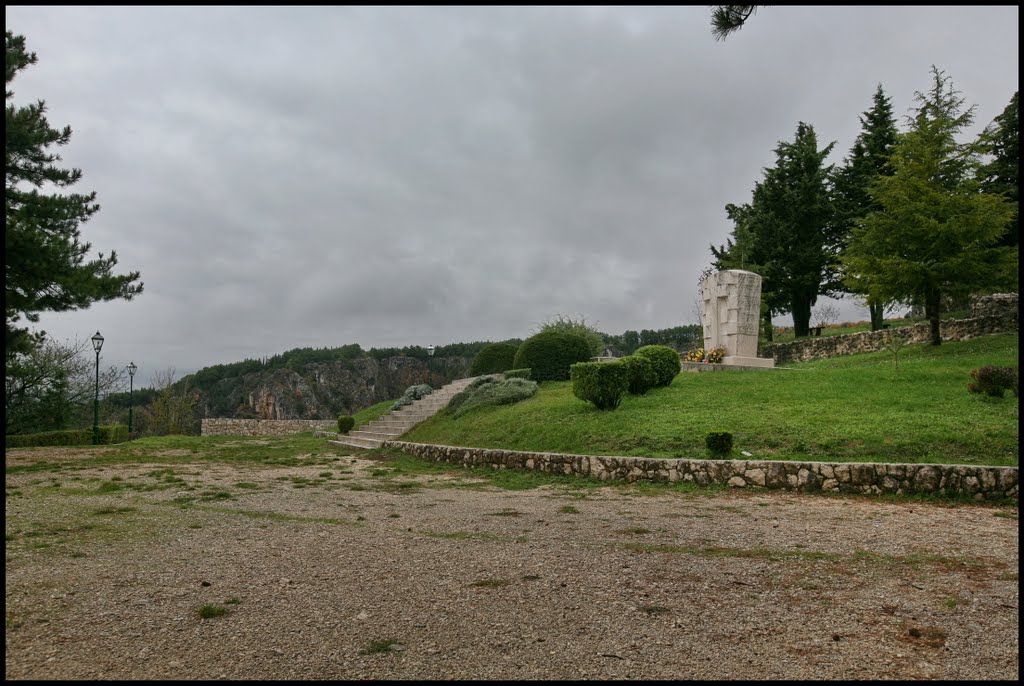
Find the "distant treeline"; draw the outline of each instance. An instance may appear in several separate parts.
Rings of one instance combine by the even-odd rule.
[[[632,354],[637,348],[648,345],[663,345],[671,347],[680,352],[685,352],[702,344],[703,336],[702,327],[698,325],[686,325],[657,330],[644,329],[640,331],[628,330],[622,334],[615,336],[603,334],[606,344],[616,356],[623,356]]]
[[[412,346],[385,348],[374,348],[364,351],[359,344],[350,344],[335,348],[297,348],[262,359],[247,359],[234,363],[213,365],[202,369],[191,376],[194,386],[204,390],[224,379],[284,369],[304,374],[310,364],[351,361],[365,357],[379,360],[391,357],[408,357],[426,361],[430,356],[427,348],[420,346]],[[434,358],[457,357],[472,357],[490,341],[456,343],[435,347]],[[509,341],[518,344],[519,338]]]
[[[426,361],[430,356],[427,348],[419,346],[362,349],[359,344],[349,344],[339,347],[297,348],[262,359],[247,359],[234,363],[213,365],[197,371],[192,377],[192,383],[199,388],[205,390],[224,379],[283,369],[287,369],[303,374],[310,364],[357,360],[366,356],[378,360],[391,357],[408,357]],[[620,335],[602,334],[606,344],[616,355],[627,355],[644,345],[666,345],[683,352],[700,344],[702,334],[700,325],[687,325],[658,330],[627,331]],[[434,358],[459,357],[475,357],[478,351],[493,341],[479,341],[467,343],[453,343],[435,347]],[[135,403],[139,403],[143,392],[156,393],[150,389],[135,390]],[[503,342],[519,345],[522,339],[509,339]],[[127,407],[128,399],[126,393],[122,403]]]

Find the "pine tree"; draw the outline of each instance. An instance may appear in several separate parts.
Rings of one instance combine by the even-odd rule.
[[[35,54],[26,52],[24,37],[7,30],[5,61],[7,107],[5,125],[5,205],[6,219],[5,242],[6,357],[30,351],[42,338],[15,324],[23,318],[35,323],[43,311],[65,311],[86,308],[93,302],[119,298],[130,299],[143,290],[138,271],[121,276],[112,274],[117,261],[116,253],[86,261],[91,244],[80,242],[80,225],[99,210],[94,194],[43,194],[38,190],[47,184],[60,188],[71,186],[81,178],[81,169],[61,169],[53,164],[62,158],[49,148],[68,144],[71,134],[70,126],[61,131],[51,128],[46,118],[44,101],[17,108],[11,101],[14,92],[9,88],[16,74],[38,60]]]
[[[892,173],[888,160],[898,135],[890,99],[886,96],[880,83],[873,97],[873,107],[860,117],[862,129],[855,141],[849,156],[834,176],[837,236],[837,252],[841,253],[849,239],[849,234],[857,220],[880,208],[878,203],[872,199],[868,189],[871,183],[880,175],[888,175]],[[881,329],[887,303],[875,300],[870,294],[866,284],[852,277],[847,277],[846,284],[850,292],[867,294],[867,302],[870,313],[872,331]]]
[[[941,345],[939,325],[941,300],[945,296],[962,297],[980,290],[1007,286],[1016,280],[1017,250],[997,245],[1013,212],[1011,202],[995,194],[981,193],[978,178],[980,144],[958,144],[955,136],[972,123],[974,107],[963,109],[964,101],[945,74],[933,66],[933,85],[927,94],[916,93],[917,106],[908,123],[909,131],[900,135],[890,157],[892,175],[879,175],[868,191],[881,208],[865,217],[852,231],[849,245],[842,259],[850,275],[864,279],[873,298],[884,300],[913,300],[924,303],[933,345]]]
[[[712,7],[711,21],[712,25],[712,33],[716,40],[720,41],[744,26],[746,22],[757,10],[758,6],[731,6],[719,5]]]
[[[1000,241],[1000,245],[1015,247],[1019,245],[1019,142],[1018,93],[1015,92],[1006,108],[986,129],[981,136],[979,141],[985,153],[992,156],[992,160],[981,168],[981,187],[984,192],[994,193],[1005,197],[1014,204],[1013,215]]]

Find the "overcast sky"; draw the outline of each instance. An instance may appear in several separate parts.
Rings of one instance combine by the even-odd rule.
[[[695,323],[696,279],[732,228],[723,206],[747,201],[779,142],[793,139],[799,121],[814,125],[821,146],[837,141],[830,163],[846,157],[880,82],[902,123],[916,92],[931,86],[931,64],[945,71],[976,111],[975,134],[1003,110],[1018,87],[1018,7],[764,7],[742,30],[720,43],[711,37],[708,7],[434,8],[74,8],[6,7],[7,29],[23,36],[39,61],[14,80],[14,104],[45,99],[51,125],[74,129],[63,161],[84,171],[76,192],[96,191],[102,209],[81,230],[96,252],[117,251],[120,273],[139,270],[146,289],[132,301],[101,302],[84,311],[43,315],[40,326],[57,339],[86,339],[98,330],[104,335],[103,365],[137,363],[142,386],[156,373],[173,367],[178,373],[302,347],[426,345],[525,337],[558,314],[580,317],[610,333]],[[865,319],[865,312],[844,303],[844,319]]]

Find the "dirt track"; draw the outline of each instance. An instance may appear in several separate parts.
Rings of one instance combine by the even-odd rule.
[[[380,462],[344,457],[333,463],[275,468],[225,465],[179,465],[162,472],[154,466],[18,474],[7,477],[6,668],[8,679],[414,679],[784,679],[1018,679],[1018,526],[1016,509],[975,506],[954,507],[761,492],[649,495],[637,488],[500,490],[460,476],[393,477]],[[225,615],[201,620],[196,610],[206,603],[227,609]],[[7,463],[29,458],[17,450]]]

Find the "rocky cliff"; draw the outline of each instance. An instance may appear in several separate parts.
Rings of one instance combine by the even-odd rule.
[[[391,357],[380,359],[365,357],[353,360],[309,364],[298,370],[284,368],[222,379],[206,388],[199,388],[199,418],[334,419],[340,414],[351,414],[382,401],[397,398],[411,385],[425,383],[438,388],[455,379],[467,377],[472,358],[454,357],[433,359],[428,362],[409,357]]]

